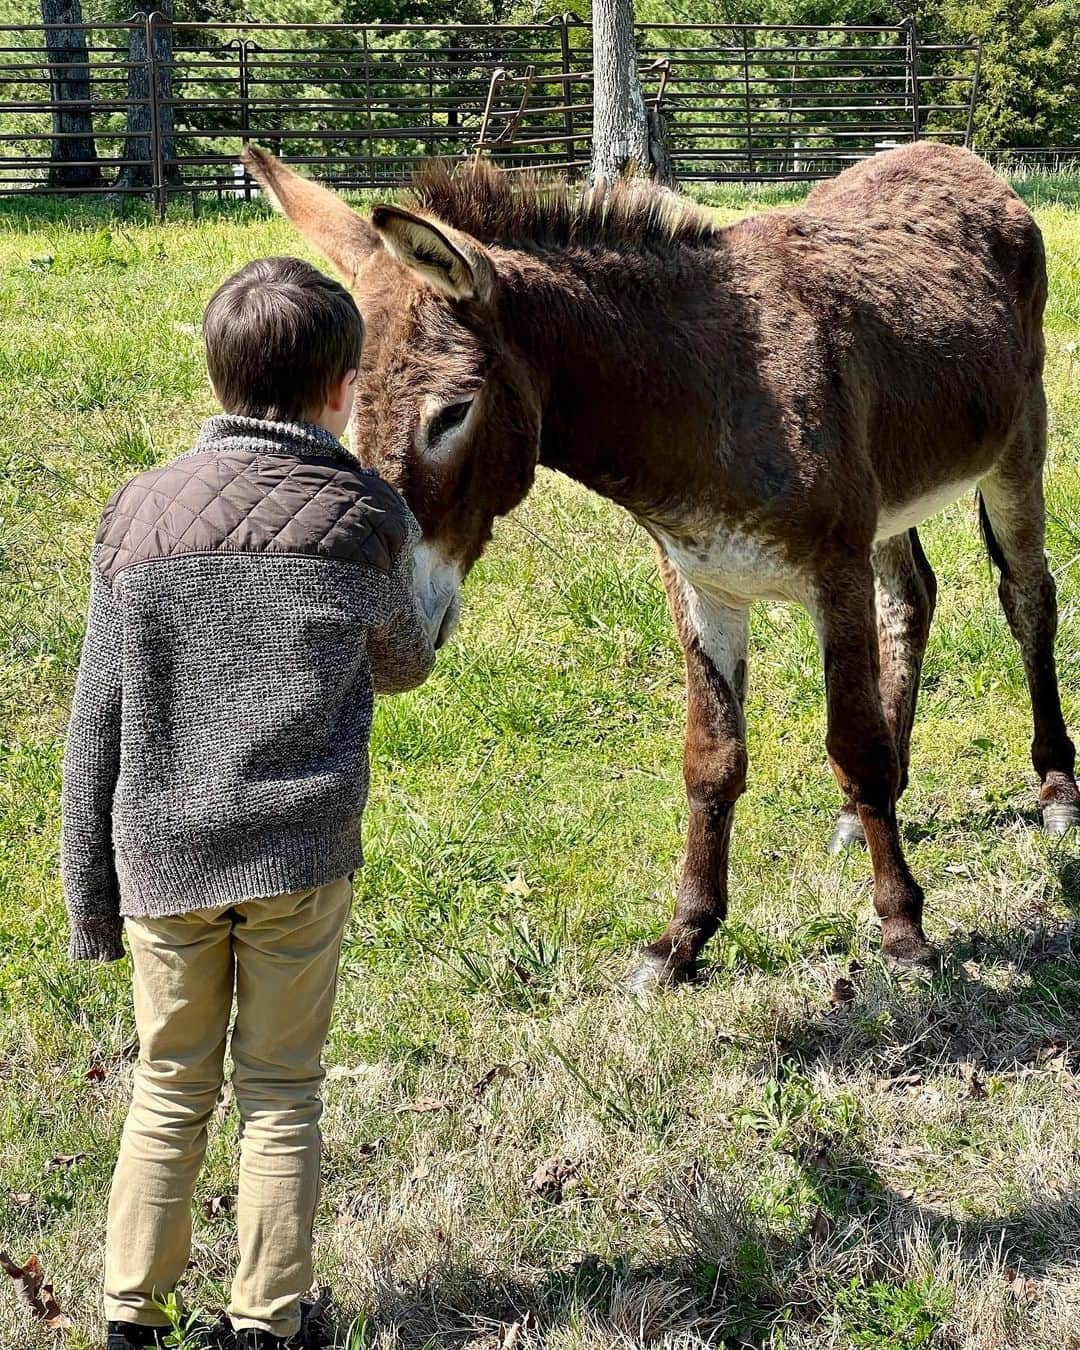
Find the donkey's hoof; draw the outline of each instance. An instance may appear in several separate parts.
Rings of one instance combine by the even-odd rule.
[[[660,989],[672,988],[691,979],[693,974],[693,967],[677,963],[671,958],[646,950],[639,964],[627,978],[626,984],[630,992],[641,994]]]
[[[936,950],[921,933],[910,933],[883,941],[881,952],[884,962],[890,969],[898,971],[927,971],[938,965],[938,954]]]
[[[1057,802],[1051,801],[1042,807],[1042,817],[1043,829],[1047,834],[1056,835],[1064,834],[1073,828],[1080,826],[1080,804],[1072,802]]]
[[[861,823],[857,814],[844,811],[838,816],[829,845],[829,854],[836,855],[856,846],[865,845],[865,834]]]

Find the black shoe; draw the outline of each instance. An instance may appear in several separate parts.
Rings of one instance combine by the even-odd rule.
[[[235,1339],[236,1350],[290,1350],[301,1345],[299,1338],[282,1338],[258,1329],[245,1328],[235,1332]]]
[[[164,1339],[171,1329],[167,1326],[155,1327],[120,1321],[110,1321],[107,1325],[107,1335],[106,1350],[144,1350],[148,1347],[160,1348],[164,1346]]]

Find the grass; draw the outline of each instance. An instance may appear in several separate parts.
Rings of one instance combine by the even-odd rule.
[[[910,861],[929,892],[928,929],[946,952],[943,972],[929,983],[895,978],[878,963],[866,858],[829,859],[824,848],[838,798],[823,761],[822,682],[813,634],[801,612],[769,606],[754,613],[750,704],[751,784],[739,808],[732,863],[733,909],[701,986],[640,1003],[621,992],[620,977],[668,913],[686,816],[681,789],[682,666],[648,547],[625,516],[572,484],[546,473],[470,577],[461,631],[426,688],[379,706],[364,871],[344,953],[340,1005],[328,1052],[325,1182],[317,1223],[319,1276],[334,1287],[345,1345],[670,1346],[1052,1348],[1080,1345],[1080,1079],[1080,858],[1077,841],[1037,834],[1023,675],[994,596],[968,502],[949,509],[924,535],[941,587],[903,812]],[[224,272],[255,255],[301,249],[287,225],[254,208],[110,221],[99,208],[0,205],[0,632],[4,644],[0,877],[0,1245],[19,1261],[36,1252],[73,1324],[71,1350],[101,1345],[99,1290],[105,1197],[130,1085],[133,1030],[127,967],[69,967],[57,858],[61,742],[81,635],[88,551],[101,503],[124,476],[186,448],[210,406],[196,333],[202,305]],[[1080,720],[1080,199],[1034,179],[1025,184],[1049,244],[1050,552],[1061,593],[1060,653],[1067,716]],[[235,1188],[236,1113],[214,1122],[185,1294],[194,1307],[222,1305],[236,1251],[232,1218],[209,1202]],[[0,1285],[0,1343],[15,1350],[52,1344]],[[749,200],[727,189],[717,205],[731,219]],[[446,1104],[438,1110],[402,1110],[423,1096]]]

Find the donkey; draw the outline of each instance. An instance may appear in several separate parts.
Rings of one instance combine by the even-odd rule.
[[[910,730],[937,585],[914,527],[973,487],[1006,618],[1022,653],[1034,714],[1033,759],[1044,828],[1058,833],[1080,822],[1073,747],[1063,720],[1053,651],[1057,621],[1054,583],[1044,556],[1045,401],[1042,382],[1045,261],[1040,232],[1021,200],[973,153],[921,142],[866,160],[812,191],[802,208],[766,212],[717,229],[703,210],[653,186],[629,183],[577,195],[563,183],[505,175],[485,164],[422,170],[405,205],[375,205],[369,219],[254,146],[243,161],[277,206],[352,286],[368,327],[353,421],[353,440],[402,491],[423,527],[414,586],[432,636],[444,642],[458,615],[460,585],[490,538],[493,520],[524,499],[538,463],[567,474],[626,508],[656,542],[662,579],[686,657],[688,713],[684,761],[689,837],[672,920],[631,977],[636,988],[685,980],[727,911],[732,812],[746,781],[747,606],[758,600],[796,601],[807,608],[818,635],[825,669],[828,759],[845,799],[833,846],[864,838],[871,855],[884,958],[902,966],[934,960],[922,926],[923,894],[904,860],[895,804],[908,779]]]

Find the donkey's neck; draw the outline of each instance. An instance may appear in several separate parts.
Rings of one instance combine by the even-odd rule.
[[[663,256],[595,250],[535,255],[518,254],[505,277],[509,336],[539,376],[544,406],[539,462],[573,477],[647,521],[681,520],[707,472],[703,431],[713,423],[718,373],[716,294],[724,271],[719,249],[694,248]]]

